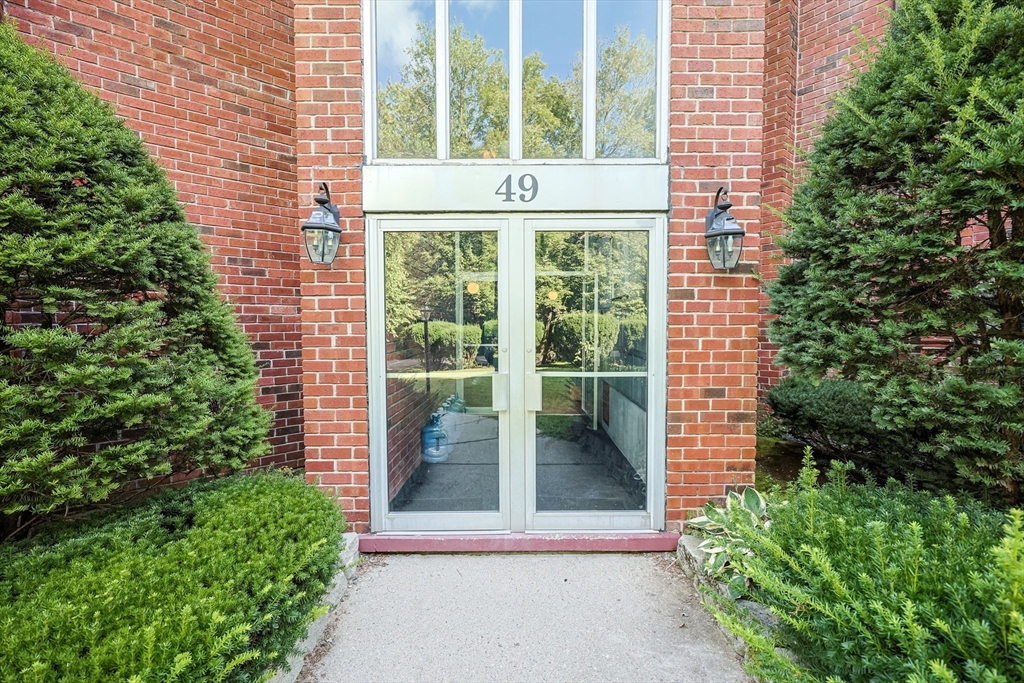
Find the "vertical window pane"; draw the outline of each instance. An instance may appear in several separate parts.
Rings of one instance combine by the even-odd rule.
[[[509,82],[507,57],[509,45],[509,8],[507,0],[452,0],[449,7],[450,21],[450,154],[451,158],[509,158]]]
[[[597,158],[647,158],[655,156],[656,104],[656,42],[657,0],[597,0],[598,45],[596,149]]]
[[[583,0],[524,0],[522,12],[523,68],[523,158],[580,158],[582,154],[582,86]]]
[[[376,53],[378,158],[436,158],[435,3],[431,0],[389,0],[376,3]]]
[[[542,410],[536,414],[536,510],[541,511],[590,510],[642,510],[646,508],[647,456],[647,369],[648,233],[643,231],[590,231],[582,232],[537,232],[535,239],[535,318],[537,350],[536,367],[542,378]]]
[[[385,340],[387,376],[386,397],[389,511],[495,511],[499,509],[499,419],[492,407],[492,383],[498,360],[497,234],[493,232],[385,232],[384,257]]]

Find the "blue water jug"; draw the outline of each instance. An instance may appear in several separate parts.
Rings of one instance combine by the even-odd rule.
[[[438,463],[446,460],[450,452],[449,440],[442,426],[439,413],[432,413],[428,423],[421,428],[421,436],[422,458],[425,463]]]

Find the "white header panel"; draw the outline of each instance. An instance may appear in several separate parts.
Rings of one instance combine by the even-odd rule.
[[[371,165],[363,166],[363,207],[365,212],[482,212],[647,211],[662,212],[669,210],[669,170],[667,165],[618,165],[602,164],[580,165],[545,164],[541,165],[468,164],[464,165]]]

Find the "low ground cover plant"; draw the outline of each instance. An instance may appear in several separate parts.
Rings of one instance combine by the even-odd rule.
[[[827,485],[817,486],[818,472],[809,461],[785,499],[779,491],[768,495],[765,515],[759,517],[740,504],[717,510],[706,516],[725,530],[715,533],[712,544],[722,547],[731,571],[747,579],[744,594],[767,606],[781,619],[778,631],[766,634],[756,622],[743,620],[720,599],[717,609],[719,618],[751,643],[754,670],[772,680],[897,681],[920,683],[931,681],[1011,682],[1024,680],[1024,513],[991,511],[976,503],[915,490],[893,481],[883,486],[847,482],[848,465],[834,464]],[[776,644],[794,652],[796,667],[776,653]],[[714,555],[715,566],[726,565]]]
[[[78,682],[256,681],[271,667],[279,666],[317,612],[316,604],[337,570],[338,546],[344,526],[340,511],[323,493],[294,476],[259,474],[236,476],[166,492],[135,506],[120,508],[91,521],[47,526],[33,539],[0,545],[0,681],[13,683]]]

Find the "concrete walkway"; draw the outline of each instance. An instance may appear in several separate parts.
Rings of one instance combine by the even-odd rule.
[[[750,680],[710,616],[701,609],[695,592],[668,554],[509,554],[501,555],[382,555],[365,557],[365,562],[319,646],[308,658],[300,682],[526,681],[611,681],[746,682]]]

